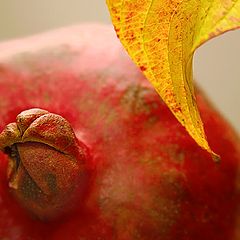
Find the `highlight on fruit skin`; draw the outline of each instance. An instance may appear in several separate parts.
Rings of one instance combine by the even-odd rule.
[[[15,123],[9,123],[0,135],[0,150],[4,151],[9,156],[8,170],[7,175],[10,189],[20,204],[38,218],[46,220],[55,218],[74,209],[77,201],[81,200],[86,183],[87,178],[86,161],[88,155],[86,146],[78,141],[70,125],[64,118],[60,116],[41,109],[32,109],[21,112],[17,117]]]

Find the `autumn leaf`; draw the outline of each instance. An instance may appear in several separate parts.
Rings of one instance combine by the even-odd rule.
[[[220,157],[211,150],[206,139],[202,122],[198,110],[194,93],[193,84],[192,63],[194,51],[202,44],[208,40],[229,30],[235,29],[240,27],[240,0],[139,0],[107,0],[108,6],[117,35],[133,60],[137,64],[179,121],[186,129],[199,146],[211,153],[215,161]]]

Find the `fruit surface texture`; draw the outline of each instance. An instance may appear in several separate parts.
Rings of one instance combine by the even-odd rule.
[[[92,24],[86,24],[55,31],[32,37],[0,44],[0,133],[6,125],[16,121],[16,116],[23,111],[34,108],[42,109],[61,116],[69,122],[78,140],[86,146],[88,153],[86,159],[86,170],[89,174],[84,192],[74,212],[61,216],[56,219],[44,221],[26,210],[26,206],[19,202],[9,186],[7,175],[8,156],[0,152],[0,239],[21,240],[31,239],[36,240],[48,239],[53,240],[65,239],[98,240],[240,240],[240,140],[232,128],[212,106],[200,90],[196,90],[196,96],[210,146],[221,156],[221,163],[215,163],[207,152],[200,149],[174,117],[152,87],[133,63],[122,48],[111,26]],[[24,147],[28,149],[34,143],[30,142]],[[48,171],[43,167],[41,171]]]

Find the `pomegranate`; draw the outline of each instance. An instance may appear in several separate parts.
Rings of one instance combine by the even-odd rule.
[[[116,37],[112,27],[95,24],[89,24],[63,29],[24,39],[0,44],[0,147],[1,151],[0,156],[0,239],[23,240],[28,239],[39,240],[43,239],[58,240],[64,239],[111,240],[240,240],[240,141],[233,129],[214,108],[201,91],[197,90],[196,95],[209,143],[213,149],[222,159],[220,163],[215,163],[209,154],[200,148],[177,121],[149,83],[125,53]]]

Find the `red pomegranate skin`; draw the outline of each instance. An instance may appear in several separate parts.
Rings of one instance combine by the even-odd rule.
[[[90,156],[87,163],[93,174],[84,200],[72,214],[53,221],[43,222],[32,216],[18,204],[9,190],[6,176],[7,156],[0,153],[0,239],[21,240],[39,240],[43,239],[58,240],[64,239],[99,240],[240,240],[240,173],[239,169],[240,157],[240,141],[233,129],[211,105],[201,92],[197,91],[196,95],[209,143],[215,152],[221,155],[222,160],[218,164],[214,162],[209,154],[199,148],[174,117],[142,74],[131,61],[120,45],[111,26],[92,24],[86,24],[5,43],[0,44],[0,131],[9,123],[15,121],[17,114],[24,110],[32,108],[41,108],[60,115],[69,121],[77,137],[89,148]]]

